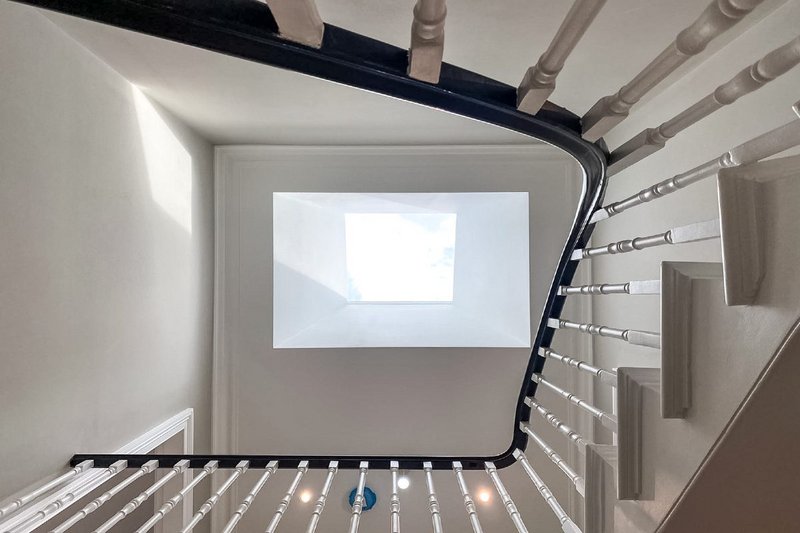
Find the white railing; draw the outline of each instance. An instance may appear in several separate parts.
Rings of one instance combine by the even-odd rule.
[[[447,12],[445,0],[417,0],[413,12],[413,22],[411,32],[411,43],[409,52],[408,75],[413,78],[430,83],[438,83],[440,75],[444,46],[444,31]]]

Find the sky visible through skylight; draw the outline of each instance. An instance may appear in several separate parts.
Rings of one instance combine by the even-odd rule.
[[[452,302],[453,298],[456,225],[456,213],[345,213],[347,285],[349,302]]]

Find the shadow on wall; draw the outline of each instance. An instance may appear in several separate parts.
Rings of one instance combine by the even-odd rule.
[[[164,212],[188,232],[192,234],[192,189],[193,173],[191,156],[152,102],[144,94],[140,89],[132,85],[131,89],[141,136],[141,140],[152,198]]]

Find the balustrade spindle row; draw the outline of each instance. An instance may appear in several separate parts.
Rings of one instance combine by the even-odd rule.
[[[607,370],[602,368],[596,367],[585,362],[559,354],[550,348],[540,348],[538,354],[543,357],[550,359],[554,359],[569,367],[575,368],[579,370],[594,376],[600,379],[601,383],[615,387],[617,386],[617,373],[611,370]]]
[[[757,62],[743,70],[725,84],[721,85],[712,93],[669,120],[656,127],[646,129],[616,149],[612,151],[608,174],[612,175],[617,173],[665,147],[668,141],[684,130],[723,107],[731,104],[740,98],[759,89],[769,82],[784,74],[800,63],[800,36],[771,52]]]
[[[764,0],[712,0],[703,13],[688,27],[679,33],[676,39],[654,59],[632,80],[626,84],[615,94],[601,98],[583,117],[583,136],[587,141],[595,142],[627,117],[630,109],[645,95],[690,58],[702,52],[710,42],[732,27]]]
[[[526,398],[525,403],[530,407],[541,415],[544,419],[576,445],[581,453],[585,453],[585,449],[589,442],[580,434],[569,426],[564,423],[550,411],[543,406],[535,398]],[[521,430],[527,433],[528,424],[521,422],[520,425]]]
[[[535,433],[529,425],[525,425],[523,429],[528,436],[537,444],[553,463],[568,477],[580,495],[585,496],[585,480],[575,472],[542,438]]]
[[[14,499],[5,506],[0,509],[0,519],[9,515],[51,490],[66,483],[80,474],[92,468],[94,461],[88,460],[80,463],[80,464],[58,477],[28,493]]]
[[[278,461],[272,461],[268,463],[265,471],[235,511],[223,529],[223,533],[232,533],[240,520],[249,509],[258,494],[266,484],[269,479],[277,470]]]
[[[581,533],[580,529],[574,523],[569,516],[559,504],[549,489],[538,474],[534,470],[524,453],[520,450],[515,450],[514,455],[546,502],[550,507],[560,522],[563,533]]]
[[[535,383],[543,385],[564,398],[573,404],[582,409],[600,421],[602,425],[613,432],[617,432],[617,417],[601,410],[595,407],[584,400],[552,383],[543,376],[537,374],[533,374],[532,379]]]

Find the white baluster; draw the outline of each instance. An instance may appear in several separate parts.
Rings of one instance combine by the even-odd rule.
[[[329,463],[328,472],[322,490],[313,510],[311,519],[307,528],[306,533],[315,533],[321,515],[324,509],[328,495],[332,485],[333,479],[338,469],[338,461],[332,461]]]
[[[398,477],[399,461],[391,461],[390,465],[392,481],[392,492],[390,500],[390,533],[400,533],[400,503],[398,489]]]
[[[434,533],[443,533],[442,521],[439,506],[438,500],[435,489],[432,474],[432,462],[424,462],[423,467],[425,474],[426,483],[429,495],[428,499]]]
[[[54,533],[63,533],[90,514],[97,510],[109,500],[139,478],[154,471],[158,466],[158,461],[152,460],[146,463],[130,476],[89,503],[80,511],[51,531]]]
[[[364,491],[365,489],[369,463],[362,461],[359,466],[359,477],[356,492],[353,503],[349,531],[349,533],[357,533],[361,515],[364,504]]]
[[[588,403],[584,400],[569,392],[557,386],[543,376],[536,374],[532,374],[532,380],[537,383],[544,385],[551,390],[564,398],[573,404],[579,407],[600,421],[602,425],[611,431],[617,432],[617,417],[601,410]]]
[[[566,60],[604,5],[606,0],[576,0],[561,25],[546,51],[539,59],[536,65],[528,69],[517,91],[517,108],[521,111],[531,114],[537,113],[555,89],[557,76],[563,68]]]
[[[595,223],[609,218],[632,208],[668,195],[706,178],[717,175],[720,170],[753,163],[780,153],[800,144],[800,119],[796,119],[735,147],[719,156],[688,171],[681,173],[642,190],[637,193],[622,200],[608,204],[594,213],[590,222]]]
[[[477,512],[475,504],[470,495],[465,481],[463,475],[463,467],[461,462],[453,462],[453,467],[458,485],[464,500],[464,504],[474,533],[482,533],[483,531],[477,515]]]
[[[574,250],[571,259],[578,260],[599,256],[626,253],[663,245],[671,245],[694,242],[718,238],[720,234],[719,218],[706,221],[673,228],[663,233],[621,241],[598,247],[579,249]]]
[[[506,489],[499,476],[493,462],[486,462],[485,467],[486,471],[490,477],[514,525],[519,533],[527,533],[528,531],[510,495]]]
[[[209,461],[204,467],[201,472],[196,475],[188,484],[169,500],[146,522],[135,533],[145,533],[151,529],[179,504],[184,499],[187,494],[191,493],[196,486],[204,479],[215,471],[218,466],[218,461]]]
[[[584,453],[588,442],[585,438],[569,426],[565,424],[557,417],[543,406],[534,398],[526,398],[523,402],[540,414],[544,419],[576,445],[581,453]],[[521,423],[521,426],[525,426],[525,423]]]
[[[24,517],[20,515],[21,521],[8,529],[4,529],[4,533],[18,533],[32,530],[35,524],[46,522],[61,511],[75,503],[97,486],[108,481],[123,471],[127,468],[127,461],[120,459],[104,470],[100,476],[86,483],[78,483],[74,486],[69,485],[62,490],[53,495],[47,505],[34,513]],[[5,523],[4,527],[9,527],[11,523]]]
[[[550,359],[554,359],[569,367],[575,368],[579,370],[597,377],[603,383],[612,386],[616,386],[617,382],[617,376],[616,372],[596,367],[585,362],[559,354],[550,348],[541,347],[537,353],[541,356]]]
[[[660,335],[657,333],[631,329],[622,329],[599,325],[592,324],[578,323],[565,320],[550,318],[547,323],[548,327],[555,329],[570,329],[579,331],[583,333],[623,340],[631,344],[644,346],[654,348],[660,348]]]
[[[196,525],[210,512],[222,496],[239,477],[246,472],[249,466],[249,461],[243,460],[238,463],[233,472],[219,488],[201,506],[189,522],[181,531],[181,533],[187,533],[193,530]]]
[[[277,469],[278,461],[270,461],[267,466],[264,473],[259,479],[235,511],[230,519],[223,529],[222,533],[230,533],[234,531],[238,523],[248,510],[258,494]]]
[[[315,48],[321,48],[324,31],[324,25],[316,6],[314,0],[264,0],[269,7],[278,26],[280,35],[285,38]]]
[[[703,51],[711,41],[733,26],[764,0],[713,0],[706,9],[692,25],[682,31],[674,41],[652,61],[632,80],[623,86],[616,94],[602,98],[585,114],[582,120],[584,127],[583,137],[592,142],[599,139],[628,116],[629,110],[648,92],[689,59]]]
[[[440,74],[443,55],[444,39],[444,29],[447,12],[445,0],[417,0],[413,12],[414,20],[412,25],[411,40],[409,55],[408,75],[412,78],[431,83],[438,83]]]
[[[640,295],[649,295],[660,294],[660,280],[637,280],[624,283],[608,284],[594,284],[579,286],[563,286],[559,287],[559,295],[563,296],[574,295],[602,295],[617,294]]]
[[[286,493],[280,503],[273,517],[265,531],[267,533],[274,533],[284,514],[288,508],[295,493],[302,479],[308,468],[308,461],[301,461],[297,467],[297,471]]]
[[[128,503],[119,511],[106,522],[96,529],[94,533],[106,533],[119,522],[129,515],[174,477],[185,472],[189,465],[189,461],[184,459],[180,461],[166,474]]]
[[[612,152],[608,171],[609,175],[615,174],[663,148],[669,140],[682,131],[723,107],[731,104],[743,96],[753,92],[796,66],[800,61],[800,36],[771,52],[724,84],[719,86],[714,92],[671,119],[654,128],[644,130]]]
[[[84,472],[92,468],[94,463],[92,460],[86,460],[77,465],[58,477],[48,482],[28,493],[14,499],[5,506],[0,509],[0,519],[10,515],[47,492],[60,486]]]
[[[585,496],[585,480],[580,476],[539,436],[535,433],[529,425],[524,424],[520,424],[520,429],[526,433],[542,450],[555,465],[571,480],[577,491],[581,496]]]
[[[580,529],[574,523],[559,504],[549,489],[532,467],[523,452],[515,449],[514,456],[521,465],[544,499],[546,503],[550,506],[560,523],[564,533],[581,533]]]

